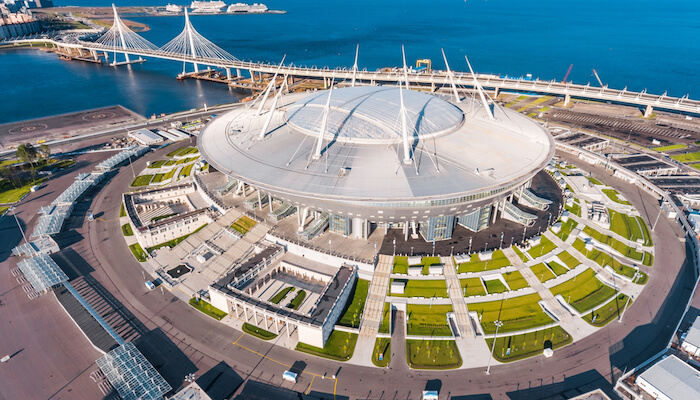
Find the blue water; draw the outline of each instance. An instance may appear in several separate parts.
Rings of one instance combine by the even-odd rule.
[[[453,69],[465,71],[464,53],[478,72],[521,76],[529,73],[542,79],[562,79],[570,64],[574,65],[569,79],[575,82],[597,84],[591,70],[595,68],[609,86],[680,96],[700,97],[700,2],[689,0],[652,1],[592,0],[576,2],[557,0],[526,2],[519,0],[348,1],[264,0],[271,9],[287,9],[287,15],[224,15],[191,17],[195,28],[207,38],[241,59],[278,62],[285,53],[288,61],[299,65],[352,66],[356,44],[360,45],[359,67],[370,69],[401,64],[400,45],[405,44],[408,62],[412,63],[419,58],[432,58],[435,68],[444,68],[439,49],[444,48]],[[229,91],[224,85],[190,81],[178,82],[173,78],[183,68],[179,63],[153,60],[130,69],[61,61],[50,55],[29,51],[12,51],[0,53],[0,73],[7,78],[2,86],[3,106],[0,110],[0,123],[114,104],[121,104],[143,115],[173,111],[237,100],[242,94]],[[183,22],[182,17],[138,17],[133,19],[152,26],[143,36],[156,45],[162,45],[180,32]],[[106,0],[56,0],[57,5],[110,5]],[[166,0],[123,0],[116,5],[165,5]]]

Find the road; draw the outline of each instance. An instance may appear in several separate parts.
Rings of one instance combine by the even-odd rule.
[[[92,269],[91,275],[133,314],[142,336],[135,343],[175,388],[182,385],[185,374],[193,372],[206,381],[216,381],[211,371],[225,371],[229,383],[218,389],[228,396],[242,380],[250,379],[330,398],[334,391],[342,398],[418,398],[428,383],[440,382],[441,398],[457,398],[468,395],[487,395],[495,399],[540,398],[562,393],[602,386],[609,390],[612,378],[641,362],[664,347],[683,311],[692,287],[692,270],[685,264],[685,246],[677,239],[681,232],[672,222],[662,218],[657,226],[654,238],[657,248],[657,265],[647,270],[651,278],[645,290],[626,313],[622,323],[614,322],[593,335],[557,351],[553,358],[536,357],[523,362],[493,366],[488,377],[482,369],[463,371],[427,371],[380,369],[343,364],[288,350],[243,334],[207,317],[165,292],[145,290],[140,265],[132,257],[120,233],[118,217],[121,194],[133,180],[129,167],[121,169],[91,203],[89,208],[97,215],[104,213],[99,220],[79,225],[65,236],[77,256],[84,259]],[[648,222],[656,218],[657,202],[634,186],[624,184],[600,168],[590,168],[600,180],[611,183],[637,207]],[[281,380],[282,372],[293,365],[303,371],[296,386]],[[150,153],[133,164],[136,170],[143,168],[146,161],[157,159],[170,149]],[[337,381],[323,378],[337,374]],[[55,197],[57,193],[46,198],[46,203]],[[6,382],[0,373],[0,384]],[[11,330],[7,334],[22,334]]]

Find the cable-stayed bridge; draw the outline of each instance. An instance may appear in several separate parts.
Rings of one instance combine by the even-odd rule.
[[[79,35],[72,35],[66,40],[42,39],[63,50],[78,52],[83,61],[101,61],[102,57],[109,65],[116,66],[144,62],[148,57],[183,62],[183,76],[186,65],[192,65],[194,73],[199,72],[201,66],[219,68],[226,71],[227,80],[240,78],[247,72],[253,81],[260,81],[263,74],[278,74],[293,77],[323,79],[324,87],[328,87],[332,81],[342,81],[373,85],[380,84],[393,85],[402,80],[408,80],[409,85],[433,91],[451,87],[452,82],[462,91],[472,91],[477,83],[487,90],[493,91],[496,95],[501,91],[511,91],[564,96],[566,105],[573,98],[589,99],[614,102],[645,107],[644,117],[649,117],[655,108],[685,113],[700,114],[700,101],[691,99],[687,95],[680,98],[669,96],[665,93],[661,95],[639,92],[602,87],[565,82],[503,78],[492,75],[475,75],[463,72],[434,70],[430,73],[412,73],[405,77],[401,69],[369,71],[357,69],[357,60],[351,68],[318,68],[243,61],[211,42],[195,30],[186,11],[184,28],[180,34],[161,47],[151,43],[126,26],[114,8],[114,22],[111,28],[94,41],[83,40]],[[35,39],[8,41],[16,43],[42,41]]]

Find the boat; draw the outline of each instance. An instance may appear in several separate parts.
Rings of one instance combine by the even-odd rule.
[[[268,7],[262,3],[254,3],[251,5],[244,3],[237,3],[230,5],[227,9],[227,13],[264,13],[269,11]]]
[[[218,0],[204,1],[195,0],[191,2],[190,8],[193,13],[216,13],[221,12],[226,5],[223,1]]]
[[[184,10],[180,6],[171,4],[167,4],[165,8],[166,10],[166,11],[174,13],[180,13]]]

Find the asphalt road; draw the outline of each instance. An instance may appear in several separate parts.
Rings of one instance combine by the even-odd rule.
[[[134,317],[132,321],[141,334],[135,343],[174,388],[182,385],[185,374],[195,372],[204,387],[218,390],[222,397],[230,397],[240,382],[249,379],[330,398],[335,390],[340,398],[418,398],[426,385],[439,386],[441,398],[482,395],[486,398],[532,399],[550,397],[565,393],[569,395],[601,386],[610,389],[610,382],[624,370],[635,366],[664,347],[680,317],[692,289],[693,275],[691,268],[685,265],[685,248],[678,238],[680,231],[673,222],[662,218],[657,226],[654,238],[657,249],[657,266],[647,269],[651,279],[643,293],[626,313],[622,323],[613,322],[593,335],[555,352],[555,356],[549,359],[539,356],[526,361],[492,367],[488,377],[482,369],[446,372],[379,369],[343,364],[288,350],[243,334],[207,317],[165,292],[145,290],[139,263],[133,259],[120,233],[118,217],[121,194],[133,180],[129,167],[122,169],[91,202],[89,208],[101,218],[91,223],[76,224],[75,230],[67,234],[76,257],[83,258],[92,269],[89,273],[115,296]],[[596,178],[613,184],[640,210],[648,222],[656,218],[657,202],[634,186],[624,184],[603,171],[593,168]],[[303,370],[296,385],[281,381],[282,372],[293,366]],[[172,147],[154,154],[150,153],[135,163],[136,170],[144,167],[147,160],[156,160]],[[45,377],[41,374],[14,381],[13,385],[31,385],[31,381]],[[0,373],[0,393],[5,393],[8,381]],[[84,344],[75,349],[66,345],[66,350],[79,352],[90,344]],[[9,330],[8,335],[22,335],[22,331]],[[42,343],[37,346],[44,351],[50,348]],[[217,379],[221,371],[228,379]],[[327,378],[337,374],[337,381]],[[46,364],[59,361],[47,359]]]

